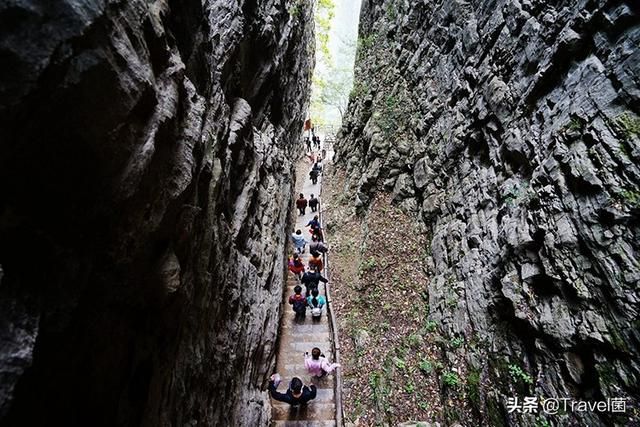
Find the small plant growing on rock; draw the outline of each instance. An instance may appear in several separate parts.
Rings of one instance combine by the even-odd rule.
[[[410,394],[412,394],[415,390],[415,386],[413,382],[408,382],[405,386],[405,391]]]
[[[616,123],[622,132],[625,138],[629,139],[635,135],[640,135],[640,119],[631,115],[630,113],[623,113],[616,118]]]
[[[456,387],[460,384],[460,379],[457,373],[449,371],[442,374],[442,381],[445,386],[452,387]]]
[[[399,369],[404,370],[406,367],[406,362],[402,359],[397,357],[393,357],[393,362],[396,368]]]
[[[365,50],[371,48],[375,43],[377,38],[377,34],[375,32],[364,37],[359,38],[358,41],[358,48]]]
[[[450,340],[450,346],[455,349],[460,348],[464,342],[464,340],[460,337],[455,337]]]
[[[375,371],[371,373],[369,377],[369,385],[373,387],[377,387],[379,383],[380,377],[380,373],[377,371]]]
[[[521,369],[518,365],[512,364],[508,367],[509,372],[511,376],[514,380],[520,380],[526,384],[531,385],[534,383],[533,378],[527,373]]]
[[[432,320],[428,320],[425,324],[425,328],[427,332],[434,332],[437,328],[437,322],[436,322]]]
[[[617,195],[620,200],[624,202],[633,207],[637,207],[640,206],[640,193],[636,191],[623,189]]]
[[[630,157],[630,154],[628,148],[622,143],[619,144],[619,149],[622,154],[628,158]]]
[[[430,361],[426,359],[422,359],[419,364],[419,368],[422,373],[426,375],[429,375],[432,371],[433,373],[433,366]]]
[[[369,92],[369,88],[367,84],[365,82],[357,81],[354,84],[353,88],[349,96],[349,98],[355,100],[364,96]]]
[[[583,130],[584,124],[582,120],[574,116],[570,120],[564,127],[565,130],[570,131],[574,131],[578,132]]]
[[[376,260],[374,257],[370,257],[362,263],[361,267],[361,271],[364,272],[374,269],[377,265]]]
[[[466,387],[467,391],[467,395],[472,404],[476,409],[480,410],[480,372],[476,370],[471,369],[467,377],[467,383]]]
[[[545,418],[539,417],[537,417],[535,423],[535,427],[551,427],[551,424]]]
[[[290,16],[294,19],[298,18],[299,17],[301,12],[300,5],[301,4],[296,3],[289,8],[288,12]]]
[[[422,345],[423,341],[422,337],[420,335],[416,334],[412,334],[407,338],[409,346],[413,348],[418,348]]]
[[[386,12],[387,18],[392,21],[395,21],[398,15],[398,11],[396,8],[395,4],[394,4],[390,2],[388,3],[387,3],[385,8]]]

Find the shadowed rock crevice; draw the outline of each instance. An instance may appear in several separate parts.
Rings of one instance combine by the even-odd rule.
[[[284,256],[293,180],[293,166],[309,96],[313,46],[313,8],[301,8],[295,20],[288,12],[292,2],[244,2],[216,1],[42,2],[33,0],[0,7],[0,76],[0,263],[4,272],[0,289],[0,421],[4,425],[267,425],[271,409],[262,385],[272,369],[285,263]]]

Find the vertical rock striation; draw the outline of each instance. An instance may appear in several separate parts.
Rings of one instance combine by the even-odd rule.
[[[444,334],[465,338],[463,362],[481,381],[474,380],[470,403],[476,416],[487,425],[534,425],[536,416],[506,412],[506,397],[531,395],[592,400],[627,397],[627,408],[638,405],[640,377],[639,287],[640,279],[640,48],[640,9],[636,1],[575,0],[560,2],[495,0],[459,1],[363,1],[355,85],[337,149],[337,161],[349,170],[358,208],[365,213],[373,192],[385,188],[408,211],[415,212],[431,231],[429,301],[432,319],[438,321]],[[583,425],[627,424],[631,409],[624,415],[569,411],[555,420]]]
[[[178,0],[134,1],[23,0],[0,4],[0,263],[4,272],[0,289],[0,415],[3,425],[265,425],[271,415],[262,385],[273,361],[283,280],[286,233],[294,178],[292,165],[308,101],[313,52],[313,9],[293,0],[241,1]]]

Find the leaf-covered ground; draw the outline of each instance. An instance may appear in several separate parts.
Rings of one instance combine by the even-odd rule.
[[[357,426],[394,425],[411,420],[450,422],[459,421],[465,423],[468,413],[465,402],[468,392],[464,369],[453,366],[462,342],[450,342],[439,336],[437,324],[428,318],[428,289],[429,279],[427,271],[428,236],[418,230],[415,221],[392,204],[389,194],[377,194],[365,218],[354,217],[351,203],[352,195],[344,193],[344,172],[327,170],[324,176],[323,198],[325,211],[325,223],[330,241],[331,279],[334,305],[339,325],[344,384],[343,393],[345,421]],[[443,364],[445,352],[450,363]]]

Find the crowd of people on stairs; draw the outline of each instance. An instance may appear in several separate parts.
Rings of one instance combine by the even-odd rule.
[[[289,297],[288,302],[293,308],[295,321],[304,321],[307,311],[311,312],[312,319],[316,321],[320,319],[327,302],[324,296],[320,294],[319,287],[320,282],[327,284],[328,280],[322,274],[324,267],[323,255],[330,251],[325,242],[319,215],[315,215],[305,226],[310,234],[310,242],[306,238],[301,229],[296,229],[291,235],[294,251],[289,260],[288,266],[289,270],[295,277],[299,284],[294,287],[294,294]],[[305,385],[299,377],[293,377],[286,392],[282,393],[278,392],[277,388],[281,380],[278,374],[270,376],[269,391],[273,399],[288,403],[294,406],[305,404],[316,397],[317,389],[315,385]],[[307,351],[304,355],[304,362],[306,370],[316,379],[321,379],[341,366],[337,363],[330,363],[318,347],[313,347],[310,356]],[[312,166],[309,175],[312,184],[316,185],[322,172],[322,157],[316,157],[312,150],[312,146],[320,150],[320,138],[314,134],[312,139],[306,138],[305,143]],[[304,194],[300,193],[295,203],[300,216],[304,216],[308,206],[315,214],[320,209],[320,200],[312,193],[307,201]],[[305,252],[308,243],[310,256],[305,267],[302,256]],[[305,288],[305,294],[303,294],[302,284]],[[323,158],[325,153],[323,149]]]

